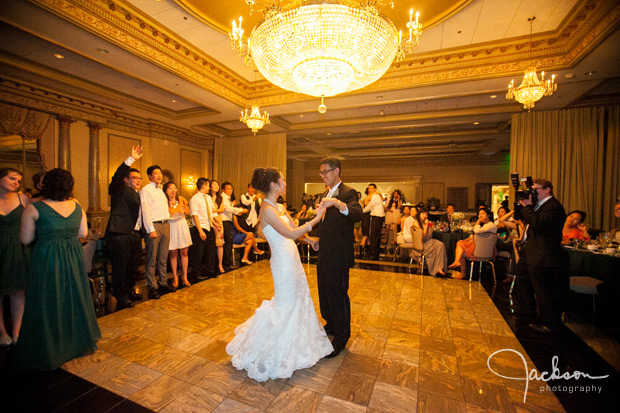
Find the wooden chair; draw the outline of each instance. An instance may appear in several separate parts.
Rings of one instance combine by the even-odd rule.
[[[494,284],[496,284],[496,275],[493,261],[494,257],[493,253],[497,240],[497,235],[492,233],[473,234],[474,248],[474,256],[471,260],[469,281],[472,282],[474,264],[478,262],[480,263],[479,268],[479,281],[482,271],[482,264],[486,262],[491,265],[494,280]]]

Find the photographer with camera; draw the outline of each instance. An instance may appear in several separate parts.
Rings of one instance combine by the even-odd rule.
[[[553,186],[550,181],[543,179],[535,179],[531,186],[526,199],[521,198],[519,202],[522,207],[520,212],[526,227],[521,250],[520,267],[526,270],[538,304],[540,323],[530,324],[531,328],[542,333],[558,332],[563,325],[561,319],[562,305],[569,290],[569,255],[562,247],[562,229],[567,216],[561,203],[553,195]],[[520,274],[523,283],[529,282],[524,274]]]

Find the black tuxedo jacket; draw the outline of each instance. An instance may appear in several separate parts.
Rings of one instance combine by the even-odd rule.
[[[524,223],[528,225],[526,243],[524,247],[528,266],[537,267],[563,267],[568,265],[569,259],[569,254],[563,249],[561,244],[562,238],[562,229],[566,219],[566,214],[564,208],[558,200],[553,197],[542,205],[536,212],[533,205],[525,206],[522,211]]]
[[[106,232],[106,236],[112,233],[123,234],[129,234],[133,231],[139,216],[140,206],[140,201],[138,192],[127,186],[124,179],[128,174],[130,167],[123,162],[117,169],[109,186],[108,192],[111,197],[111,210]]]
[[[354,263],[354,223],[362,220],[363,211],[358,200],[357,192],[353,189],[341,182],[334,197],[342,202],[347,204],[348,211],[348,215],[342,214],[336,207],[331,207],[326,210],[324,218],[319,229],[319,242],[318,265],[325,265],[350,268]]]

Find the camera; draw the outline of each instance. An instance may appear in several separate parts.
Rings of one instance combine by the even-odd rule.
[[[514,219],[521,219],[521,211],[522,207],[519,201],[528,199],[531,195],[531,202],[536,205],[538,192],[532,189],[533,185],[533,180],[531,176],[529,176],[521,180],[518,173],[512,173],[510,176],[511,182],[515,190],[515,197],[516,201],[514,204]],[[525,187],[525,189],[522,188],[522,182]]]

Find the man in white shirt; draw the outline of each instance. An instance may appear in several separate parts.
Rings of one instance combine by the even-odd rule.
[[[381,233],[385,218],[385,212],[382,195],[377,192],[375,184],[369,184],[368,190],[372,196],[368,204],[364,207],[363,212],[370,212],[371,221],[370,222],[370,232],[369,236],[370,242],[370,258],[373,260],[379,260],[379,256],[381,237]]]
[[[200,281],[211,278],[216,277],[217,271],[216,241],[214,227],[219,225],[213,218],[218,214],[214,212],[215,206],[212,197],[208,195],[209,189],[209,179],[202,177],[197,180],[196,187],[198,192],[191,198],[189,203],[193,226],[190,231],[193,243],[189,250],[189,262],[192,269],[191,277],[193,282]]]
[[[164,294],[172,291],[167,283],[167,261],[170,237],[168,201],[161,188],[163,176],[160,166],[153,165],[146,169],[150,182],[140,190],[140,201],[142,209],[142,215],[145,232],[146,255],[145,270],[149,298],[154,299],[160,298],[160,294]],[[156,273],[159,277],[159,289],[157,286]]]
[[[247,208],[249,211],[244,219],[239,219],[239,225],[246,231],[254,233],[255,228],[258,224],[259,216],[258,216],[261,203],[260,199],[255,192],[255,188],[253,188],[251,184],[248,184],[248,193],[241,195],[241,202],[245,208]]]
[[[223,225],[224,239],[224,248],[223,265],[226,270],[235,269],[232,265],[233,241],[233,232],[232,228],[233,224],[232,219],[232,215],[240,215],[248,212],[248,210],[243,208],[234,207],[231,200],[231,196],[234,190],[233,185],[229,182],[224,182],[222,185],[222,204],[224,211],[221,215]]]

